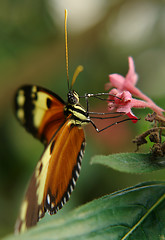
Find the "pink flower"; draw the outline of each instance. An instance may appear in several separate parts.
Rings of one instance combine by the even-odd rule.
[[[149,107],[147,108],[152,108],[151,104],[147,102],[140,100],[132,98],[132,96],[130,92],[129,91],[125,91],[121,92],[114,88],[109,92],[108,107],[110,111],[114,111],[123,113],[127,115],[134,123],[136,123],[138,119],[133,113],[131,109],[134,108],[144,108]]]
[[[135,86],[136,82],[137,84],[138,76],[136,72],[135,73],[135,68],[134,64],[133,59],[132,57],[128,57],[129,67],[128,74],[127,72],[126,77],[124,77],[118,74],[110,74],[109,77],[110,83],[106,84],[106,88],[115,87],[115,88],[108,93],[113,95],[110,95],[108,100],[114,100],[108,103],[109,110],[114,110],[115,108],[117,112],[122,112],[129,116],[132,120],[133,122],[137,122],[137,117],[132,113],[131,108],[146,108],[144,107],[150,108],[154,111],[159,115],[162,115],[162,113],[165,110],[159,107],[148,97],[144,94],[137,88]],[[132,98],[132,95],[134,95],[144,100],[144,101]],[[117,98],[113,96],[117,96],[119,98]]]
[[[135,71],[134,63],[132,57],[128,57],[129,67],[128,73],[127,74],[125,78],[121,75],[117,74],[110,74],[109,76],[110,82],[110,86],[113,87],[117,88],[118,90],[122,91],[126,90],[131,92],[134,91],[134,87],[138,79],[138,76]]]

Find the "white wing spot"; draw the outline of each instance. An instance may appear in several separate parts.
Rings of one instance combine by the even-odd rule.
[[[49,206],[50,204],[50,196],[51,195],[47,194],[47,202]]]
[[[78,162],[77,166],[80,171],[81,167],[81,166],[79,162]]]
[[[35,93],[31,93],[31,97],[32,99],[35,98]]]
[[[41,209],[39,211],[39,219],[40,219],[43,213]]]
[[[70,198],[70,194],[71,193],[67,192],[68,200]]]
[[[74,192],[73,191],[73,187],[74,186],[70,185],[70,193]]]
[[[73,186],[77,185],[76,184],[76,182],[74,178],[72,179],[73,183]]]
[[[66,201],[66,198],[64,197],[63,202],[65,205]]]
[[[38,92],[37,91],[37,87],[35,86],[33,86],[31,91],[34,93]]]
[[[79,175],[78,171],[75,171],[76,176],[78,179]]]
[[[83,151],[81,149],[80,153],[81,159],[83,156]]]
[[[22,122],[24,122],[24,111],[21,107],[19,110],[18,108],[17,115],[18,119]]]
[[[17,100],[18,105],[21,107],[24,105],[25,101],[24,91],[23,90],[19,90]]]

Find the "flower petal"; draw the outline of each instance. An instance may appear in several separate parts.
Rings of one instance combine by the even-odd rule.
[[[126,114],[132,121],[134,123],[135,123],[139,120],[138,119],[132,112],[131,110],[130,112]]]
[[[125,78],[119,74],[110,74],[109,77],[110,82],[112,86],[113,87],[117,88],[117,89],[122,91],[123,89]]]
[[[108,86],[109,87],[110,85],[114,87],[116,87],[109,92],[109,95],[110,93],[108,100],[108,106],[110,111],[115,110],[117,111],[115,112],[120,112],[124,113],[130,117],[132,119],[133,117],[133,122],[137,122],[137,117],[133,114],[131,110],[133,107],[136,108],[149,108],[156,112],[159,115],[163,115],[163,112],[165,112],[165,110],[159,107],[148,97],[144,94],[137,88],[136,89],[135,85],[138,79],[138,76],[135,70],[134,62],[132,57],[128,57],[129,69],[127,74],[125,78],[119,74],[110,74],[109,77],[110,82]],[[133,98],[132,99],[132,95],[144,100],[144,101]]]
[[[132,57],[128,57],[129,67],[129,69],[125,79],[125,91],[128,83],[132,85],[133,86],[135,86],[137,82],[138,78],[138,76],[136,72],[135,73],[135,68],[133,59]]]

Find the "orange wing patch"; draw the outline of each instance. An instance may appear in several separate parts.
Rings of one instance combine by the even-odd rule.
[[[56,211],[62,207],[66,202],[69,198],[71,193],[75,187],[76,181],[79,176],[81,165],[81,161],[84,153],[85,145],[85,138],[83,129],[78,127],[71,122],[75,120],[68,120],[57,134],[55,139],[50,147],[52,154],[50,162],[48,169],[48,176],[46,180],[44,200],[44,205],[47,210],[52,214],[56,213]]]

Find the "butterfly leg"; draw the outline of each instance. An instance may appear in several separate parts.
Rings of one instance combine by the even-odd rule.
[[[88,94],[85,94],[86,106],[87,112],[89,112],[89,105],[88,98]]]
[[[97,94],[90,93],[86,93],[84,97],[87,98],[89,98],[93,97],[101,100],[110,101],[115,101],[110,99],[104,98],[100,97],[102,96],[112,96],[121,100],[123,100],[121,98],[115,95],[107,93],[95,93]]]
[[[126,121],[131,120],[133,119],[129,118],[126,118],[128,119],[124,119],[113,123],[101,129],[98,129],[97,127],[91,119],[90,119],[89,123],[90,122],[98,133],[99,133],[113,126]]]
[[[113,117],[112,118],[120,117],[122,114],[122,112],[118,113],[119,112],[106,112],[102,113],[96,112],[90,112],[89,109],[89,103],[88,98],[93,97],[97,98],[101,100],[106,100],[108,99],[101,98],[97,96],[106,95],[106,96],[110,94],[106,93],[102,93],[92,94],[86,93],[85,96],[81,96],[81,98],[85,98],[86,104],[87,113],[89,114],[98,115],[110,115],[114,114],[119,116]],[[94,117],[92,118],[96,118],[98,117]],[[104,118],[100,118],[98,119],[102,119]],[[104,119],[106,119],[105,117]]]

